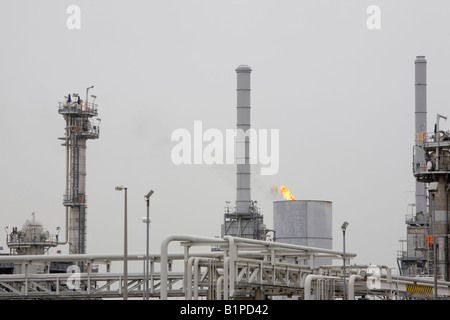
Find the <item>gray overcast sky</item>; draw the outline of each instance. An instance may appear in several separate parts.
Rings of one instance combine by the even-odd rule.
[[[272,228],[272,201],[281,199],[269,193],[273,186],[285,185],[297,199],[328,200],[333,202],[333,249],[342,250],[340,225],[345,220],[350,222],[347,234],[347,250],[357,254],[356,263],[383,264],[395,268],[400,239],[406,236],[405,216],[408,204],[414,202],[414,179],[411,166],[414,137],[414,58],[424,54],[428,61],[428,126],[433,126],[436,113],[447,115],[450,79],[448,1],[280,0],[253,0],[75,1],[1,1],[0,6],[0,147],[0,211],[2,227],[21,226],[33,211],[49,231],[64,225],[63,197],[65,181],[65,151],[58,138],[64,135],[64,121],[57,111],[57,102],[70,92],[84,93],[86,87],[94,85],[101,119],[101,139],[88,141],[87,157],[88,233],[87,252],[122,252],[123,194],[113,189],[121,183],[129,188],[129,252],[145,252],[145,226],[140,219],[146,212],[144,194],[150,189],[156,190],[151,201],[151,252],[158,252],[162,239],[171,232],[211,236],[219,235],[225,201],[235,202],[235,165],[174,165],[169,156],[175,143],[169,139],[176,128],[193,129],[194,120],[202,120],[204,128],[236,128],[236,66],[246,63],[252,67],[252,127],[280,130],[280,169],[277,175],[261,176],[256,167],[252,176],[252,198],[260,204],[266,226]],[[381,30],[369,30],[366,25],[368,5],[378,5],[381,10]],[[81,10],[81,30],[68,30],[66,8],[77,4]],[[2,236],[0,245],[7,246]]]

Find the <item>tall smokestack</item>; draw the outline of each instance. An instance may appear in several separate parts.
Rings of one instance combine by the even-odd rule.
[[[250,170],[249,138],[249,134],[243,134],[241,132],[248,133],[251,126],[250,121],[250,76],[252,69],[246,65],[241,65],[236,68],[237,78],[237,129],[238,133],[236,141],[237,180],[236,209],[236,214],[250,214],[252,205],[251,200],[251,189],[250,182],[251,168]]]
[[[416,139],[415,156],[414,154],[415,161],[414,165],[416,170],[423,170],[424,166],[426,166],[425,162],[425,152],[423,146],[425,137],[427,130],[427,112],[426,89],[427,84],[426,73],[427,62],[424,56],[417,56],[415,62],[415,135]],[[427,207],[425,183],[419,182],[416,181],[416,213],[421,212],[425,214],[427,213]]]
[[[250,164],[250,142],[252,144],[250,130],[250,74],[252,70],[248,65],[240,65],[236,68],[237,78],[237,111],[236,160],[237,164],[236,187],[236,197],[235,210],[230,211],[230,207],[225,208],[224,223],[221,227],[221,232],[222,236],[228,235],[253,239],[264,240],[266,236],[266,229],[256,201],[251,201],[251,196],[250,177],[251,173]]]

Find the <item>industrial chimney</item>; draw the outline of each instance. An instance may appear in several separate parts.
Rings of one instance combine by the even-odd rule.
[[[236,182],[236,196],[235,211],[226,208],[224,219],[224,223],[222,226],[222,236],[227,235],[257,239],[265,239],[265,227],[263,223],[263,218],[257,206],[257,202],[251,200],[251,186],[250,179],[251,175],[250,156],[250,130],[251,126],[250,115],[251,104],[250,103],[250,76],[252,69],[246,65],[241,65],[236,68],[237,78],[237,126],[236,146],[235,150],[237,167]]]
[[[252,205],[251,200],[251,185],[250,180],[251,172],[249,158],[250,158],[249,149],[250,142],[249,140],[249,136],[242,133],[249,132],[251,126],[250,122],[250,78],[251,68],[245,65],[241,65],[236,69],[237,75],[237,130],[236,151],[237,173],[236,206],[236,213],[240,215],[246,215],[250,214]]]
[[[414,160],[415,171],[422,171],[426,168],[425,151],[423,144],[426,140],[427,126],[427,87],[426,72],[427,62],[424,56],[417,56],[415,62],[415,137]],[[426,184],[422,182],[416,181],[416,193],[415,197],[416,201],[416,213],[427,214]]]

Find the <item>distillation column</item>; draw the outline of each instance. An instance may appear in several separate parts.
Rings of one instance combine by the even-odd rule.
[[[66,190],[63,203],[69,216],[68,236],[69,250],[69,254],[82,254],[86,253],[86,222],[87,206],[86,183],[86,143],[88,139],[97,139],[99,136],[99,122],[96,124],[92,118],[98,115],[96,104],[88,102],[88,89],[85,101],[81,100],[77,93],[73,95],[74,102],[69,94],[65,102],[59,104],[59,113],[62,114],[66,122],[65,137],[60,139],[65,141],[62,145],[66,147]],[[101,121],[97,117],[96,121]]]

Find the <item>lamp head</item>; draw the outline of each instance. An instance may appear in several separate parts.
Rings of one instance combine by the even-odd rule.
[[[341,228],[344,232],[345,231],[349,224],[346,220],[342,225]]]
[[[153,190],[150,190],[145,196],[146,199],[149,199],[154,192]]]

